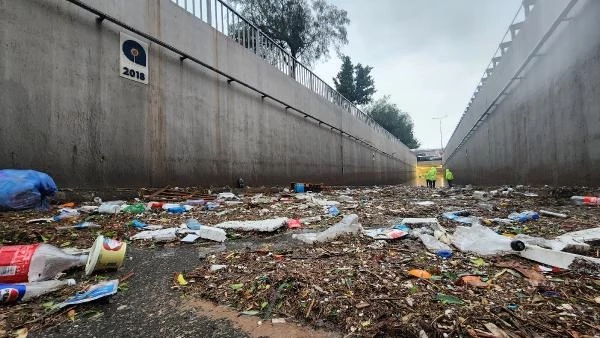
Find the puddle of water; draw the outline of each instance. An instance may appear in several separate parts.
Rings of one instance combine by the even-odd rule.
[[[302,338],[308,337],[317,338],[335,338],[342,337],[341,334],[320,330],[316,330],[292,323],[276,324],[272,324],[270,320],[263,321],[262,325],[258,325],[260,318],[256,316],[240,316],[238,312],[224,306],[217,306],[210,302],[201,300],[185,300],[183,306],[183,310],[191,310],[199,313],[212,319],[226,319],[252,337],[271,337]]]

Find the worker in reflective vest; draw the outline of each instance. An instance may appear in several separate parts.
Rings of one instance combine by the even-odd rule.
[[[452,188],[452,183],[454,179],[454,176],[451,170],[447,168],[445,171],[445,177],[449,187]]]
[[[436,177],[437,175],[437,170],[435,167],[431,167],[427,173],[426,176],[427,186],[431,188],[435,188]]]

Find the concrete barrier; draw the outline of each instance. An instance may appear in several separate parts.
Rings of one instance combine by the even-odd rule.
[[[177,185],[231,185],[240,176],[250,185],[277,184],[306,180],[335,184],[377,184],[410,182],[414,176],[416,158],[407,148],[374,131],[372,127],[312,92],[170,1],[120,0],[84,1],[92,6],[191,55],[347,132],[361,138],[395,158],[388,157],[256,94],[197,64],[180,60],[178,55],[155,44],[149,43],[149,80],[147,85],[120,77],[119,59],[120,33],[128,31],[109,22],[98,22],[94,15],[63,0],[25,0],[21,1],[0,1],[0,113],[0,168],[31,168],[49,172],[60,186],[95,188]]]

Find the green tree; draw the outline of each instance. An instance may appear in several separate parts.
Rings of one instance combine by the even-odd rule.
[[[342,56],[342,64],[341,69],[333,80],[336,90],[337,91],[350,101],[354,103],[356,90],[355,86],[354,73],[354,67],[349,56]]]
[[[338,50],[343,45],[347,44],[347,26],[350,22],[346,11],[328,3],[324,0],[232,0],[231,2],[239,8],[242,15],[270,37],[281,47],[288,51],[293,57],[309,65],[320,59],[329,57],[329,52],[331,45]]]
[[[373,94],[376,92],[373,79],[370,74],[370,73],[373,68],[369,66],[362,66],[360,63],[355,66],[355,75],[354,84],[355,90],[354,95],[354,99],[353,103],[360,105],[363,105],[371,103],[373,99]]]
[[[420,144],[414,136],[413,131],[414,124],[411,118],[407,113],[402,111],[397,105],[391,102],[389,96],[384,96],[384,97],[372,103],[366,110],[369,115],[378,123],[407,146],[412,149],[418,148]]]
[[[370,74],[372,67],[368,66],[363,66],[359,63],[354,67],[349,56],[342,56],[342,65],[340,71],[334,79],[333,78],[335,89],[353,104],[362,105],[368,104],[372,102],[372,97],[375,92],[374,81]]]

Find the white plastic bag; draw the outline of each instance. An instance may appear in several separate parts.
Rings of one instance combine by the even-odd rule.
[[[301,241],[307,244],[312,244],[316,242],[328,242],[342,235],[349,234],[356,234],[362,231],[362,227],[358,221],[358,215],[354,214],[346,216],[338,223],[323,231],[324,232],[315,233],[295,234],[291,237]]]
[[[435,253],[441,250],[453,251],[452,250],[447,244],[445,244],[438,240],[434,237],[428,234],[423,233],[418,236],[419,238],[428,250]]]
[[[451,240],[453,245],[463,252],[472,252],[482,256],[497,255],[512,253],[511,244],[511,239],[507,237],[498,234],[492,230],[479,224],[475,224],[471,227],[457,226]]]

